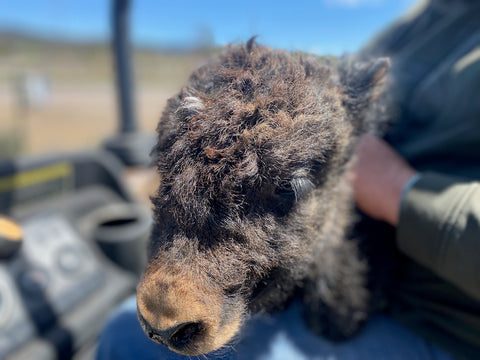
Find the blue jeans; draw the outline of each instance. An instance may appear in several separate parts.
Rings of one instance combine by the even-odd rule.
[[[339,343],[332,343],[310,332],[302,321],[299,303],[294,303],[283,312],[272,315],[255,316],[244,325],[241,336],[237,342],[206,356],[193,357],[194,359],[279,360],[338,360],[362,359],[437,360],[452,360],[452,357],[440,349],[417,336],[386,316],[377,316],[370,321],[359,335],[348,341]],[[125,360],[130,359],[181,360],[190,358],[172,352],[162,345],[152,342],[142,331],[137,319],[135,298],[131,297],[113,314],[100,336],[96,360]]]

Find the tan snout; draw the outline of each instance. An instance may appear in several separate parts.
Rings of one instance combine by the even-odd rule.
[[[197,277],[181,272],[168,271],[163,268],[146,274],[137,289],[137,303],[139,320],[145,333],[153,340],[167,346],[172,350],[178,353],[191,356],[209,353],[227,344],[238,331],[241,323],[242,312],[239,308],[236,312],[229,308],[225,313],[225,300],[222,293]]]

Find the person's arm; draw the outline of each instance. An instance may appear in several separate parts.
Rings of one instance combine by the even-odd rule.
[[[414,183],[410,183],[417,173],[394,149],[380,139],[368,135],[361,139],[357,152],[357,158],[352,173],[352,180],[357,206],[368,215],[387,222],[397,227],[397,247],[408,256],[458,287],[475,298],[480,299],[480,183],[473,181],[466,181],[457,178],[431,172],[422,173]],[[404,192],[405,186],[410,187]]]
[[[461,179],[431,172],[425,172],[417,182],[409,189],[400,205],[400,215],[397,230],[397,244],[399,249],[416,261],[452,283],[476,299],[480,299],[480,183]]]

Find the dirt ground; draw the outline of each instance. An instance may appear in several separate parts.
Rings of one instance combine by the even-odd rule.
[[[117,131],[117,107],[114,89],[106,86],[84,86],[69,88],[65,87],[53,88],[47,102],[43,107],[24,110],[20,109],[15,94],[7,89],[0,89],[0,132],[3,136],[4,141],[8,140],[8,134],[17,134],[21,139],[21,154],[30,155],[35,155],[53,152],[71,151],[99,146],[103,140]],[[168,97],[172,96],[174,92],[159,88],[150,87],[138,89],[136,96],[136,112],[140,130],[147,132],[154,132],[156,124]]]

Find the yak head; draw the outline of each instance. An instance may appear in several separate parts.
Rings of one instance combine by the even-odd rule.
[[[347,221],[350,198],[344,175],[357,135],[371,127],[364,114],[387,67],[386,59],[360,64],[345,60],[341,67],[314,57],[275,50],[256,45],[252,40],[245,44],[232,46],[208,64],[193,72],[184,88],[169,101],[158,126],[158,142],[154,150],[155,160],[161,181],[158,191],[152,199],[154,210],[154,225],[151,236],[149,263],[137,292],[138,316],[144,330],[150,338],[181,354],[198,355],[213,351],[228,343],[239,331],[246,314],[252,311],[267,310],[286,302],[306,275],[313,260],[313,248],[322,242],[322,235],[332,230],[332,216],[345,217],[335,222],[340,226]]]

